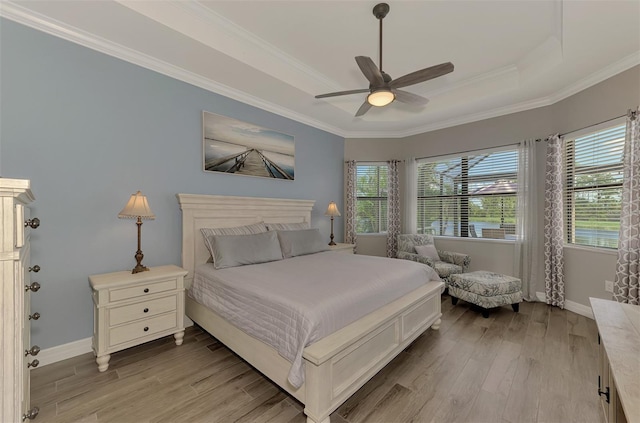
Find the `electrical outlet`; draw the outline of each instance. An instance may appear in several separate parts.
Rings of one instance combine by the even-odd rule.
[[[613,293],[613,287],[614,283],[613,281],[605,280],[605,291],[612,293]]]

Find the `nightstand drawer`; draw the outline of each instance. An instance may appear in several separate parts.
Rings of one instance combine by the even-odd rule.
[[[130,287],[119,289],[112,289],[109,293],[109,301],[117,301],[134,298],[166,291],[175,290],[177,287],[177,282],[175,278],[173,279],[139,285],[134,287]]]
[[[157,315],[176,310],[177,308],[177,296],[175,295],[170,296],[153,300],[143,301],[139,303],[114,308],[109,310],[109,325],[114,326],[143,318],[151,317]]]
[[[113,347],[126,342],[135,340],[157,333],[177,327],[177,312],[167,314],[136,322],[110,329],[109,332],[109,347]]]

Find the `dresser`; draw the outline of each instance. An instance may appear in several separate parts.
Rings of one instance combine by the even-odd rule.
[[[608,423],[640,423],[640,306],[620,303],[613,301],[595,298],[590,298],[591,305],[599,334],[599,369],[598,390],[605,417]]]
[[[168,265],[169,266],[152,267],[145,271],[133,274],[129,271],[124,271],[90,276],[89,281],[93,292],[94,314],[94,326],[93,347],[99,372],[107,371],[112,353],[156,339],[173,334],[177,345],[182,345],[184,334],[184,277],[188,272],[178,266]]]
[[[30,369],[38,366],[38,360],[33,357],[40,352],[39,346],[30,346],[30,319],[37,320],[39,313],[30,314],[30,294],[39,290],[40,284],[36,281],[31,282],[31,273],[39,272],[40,266],[30,266],[30,231],[39,226],[39,220],[35,218],[31,219],[29,206],[34,200],[30,187],[30,181],[24,180],[0,178],[0,219],[2,223],[0,230],[0,257],[2,265],[0,301],[0,384],[1,388],[0,423],[15,423],[35,418],[39,412],[38,408],[30,406],[30,388],[29,375]]]

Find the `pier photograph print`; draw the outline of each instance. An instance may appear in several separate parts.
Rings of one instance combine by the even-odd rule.
[[[231,118],[203,111],[203,169],[207,171],[290,180],[294,180],[294,168],[295,158],[294,137],[283,133]]]

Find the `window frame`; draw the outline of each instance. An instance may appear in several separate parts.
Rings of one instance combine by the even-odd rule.
[[[504,179],[517,184],[520,169],[519,146],[515,144],[438,156],[420,158],[416,159],[416,168],[413,176],[415,183],[415,188],[412,195],[415,199],[415,204],[411,204],[415,210],[414,222],[414,228],[417,233],[424,233],[424,229],[417,228],[420,221],[420,210],[429,206],[422,205],[427,199],[440,199],[445,202],[449,198],[456,208],[454,215],[453,234],[443,233],[443,225],[432,235],[453,238],[502,241],[512,242],[516,239],[509,229],[505,230],[505,239],[498,239],[483,237],[479,234],[473,236],[472,208],[470,204],[473,198],[496,197],[511,197],[515,198],[514,207],[514,214],[515,224],[509,224],[503,221],[504,215],[502,210],[500,224],[505,226],[509,225],[514,231],[517,226],[517,205],[518,194],[517,185],[515,191],[501,194],[474,194],[479,188],[471,189],[471,184],[492,181],[492,185]],[[448,160],[459,160],[455,166],[460,168],[459,182],[461,191],[452,194],[430,195],[420,195],[420,182],[423,178],[420,171],[420,165],[427,163],[442,163]],[[507,167],[512,166],[516,168],[512,171],[506,171],[495,173],[490,172],[473,175],[469,173],[473,167],[478,165],[489,156],[497,153],[514,154],[514,160],[509,159],[499,162]],[[440,177],[439,187],[442,193],[444,183]]]
[[[388,171],[389,165],[385,162],[370,162],[358,161],[356,164],[356,179],[355,183],[356,187],[356,205],[355,228],[356,234],[359,236],[386,235],[388,228],[382,230],[382,209],[383,211],[382,202],[388,206],[388,187],[383,189],[387,192],[387,196],[376,195],[378,196],[362,196],[358,195],[358,182],[359,168],[363,167],[376,167],[380,172],[380,168],[386,168],[387,172],[387,184],[388,182]],[[379,217],[377,221],[377,232],[359,232],[358,229],[360,225],[360,218],[358,212],[358,201],[374,201],[378,203],[378,209]],[[378,187],[376,191],[379,195],[381,191],[380,186],[380,174],[377,174],[377,181]],[[384,217],[386,221],[386,215]]]
[[[616,119],[563,135],[563,195],[564,245],[568,247],[582,248],[591,250],[598,249],[606,251],[615,251],[618,246],[595,245],[588,243],[577,242],[576,235],[576,202],[570,193],[588,192],[618,188],[622,191],[623,181],[622,177],[618,182],[611,183],[586,185],[573,188],[575,175],[591,175],[606,171],[623,173],[624,161],[624,147],[626,130],[625,125],[625,117]],[[576,171],[576,140],[618,128],[622,128],[622,151],[620,162],[613,164],[608,164],[584,166],[580,171]],[[596,232],[595,239],[601,239]]]

